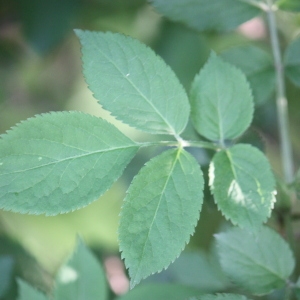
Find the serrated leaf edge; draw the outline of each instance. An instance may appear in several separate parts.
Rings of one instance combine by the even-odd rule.
[[[89,84],[87,83],[89,90],[92,92],[93,96],[102,107],[109,112],[111,116],[112,116],[121,122],[129,126],[138,130],[146,132],[152,134],[167,134],[175,136],[177,138],[179,138],[179,135],[183,132],[187,125],[188,121],[187,118],[186,123],[180,131],[176,132],[167,119],[165,119],[152,103],[140,92],[139,94],[145,99],[147,103],[151,105],[166,125],[169,127],[170,131],[159,131],[155,132],[151,129],[147,130],[144,128],[140,128],[126,122],[120,118],[112,112],[106,108],[106,105],[102,104],[96,95],[91,89]],[[130,40],[135,43],[147,50],[152,52],[156,59],[161,61],[169,72],[173,74],[174,78],[177,82],[178,85],[182,90],[188,100],[188,96],[182,84],[170,66],[166,64],[164,60],[158,55],[149,47],[142,43],[138,40],[126,35],[119,33],[113,33],[108,31],[104,32],[91,31],[87,30],[83,30],[75,29],[74,31],[81,43],[81,36],[80,38],[81,33],[101,34],[103,35],[112,36],[117,35]],[[81,47],[81,57],[83,69],[84,71],[86,63],[83,60],[83,52]],[[86,82],[87,82],[85,74],[84,76]],[[123,77],[129,80],[127,76]],[[187,100],[186,104],[189,105],[189,103]],[[132,85],[136,88],[134,84]],[[190,105],[189,108],[190,111]]]
[[[268,218],[270,218],[271,214],[276,202],[275,193],[276,195],[275,184],[275,179],[273,176],[274,185],[273,198],[273,202],[272,202],[267,216],[263,219],[262,218],[262,222],[259,226],[259,224],[252,225],[252,227],[250,228],[231,219],[231,217],[226,215],[221,209],[218,204],[214,197],[213,190],[214,190],[210,178],[209,179],[209,185],[210,191],[214,199],[214,201],[217,207],[217,209],[227,221],[230,221],[233,225],[237,226],[242,229],[246,230],[255,231],[259,230],[262,226],[265,226],[263,224],[267,222]],[[223,149],[222,151],[226,151],[233,147],[237,145],[244,145],[250,147],[248,148],[253,148],[259,151],[257,148],[249,144],[237,144],[227,149]],[[209,169],[208,174],[210,174],[213,162],[213,158],[211,162],[209,165]],[[270,173],[273,175],[271,168],[269,168]]]
[[[14,130],[18,130],[19,126],[21,126],[29,121],[49,116],[55,115],[59,115],[78,114],[85,115],[91,117],[95,119],[100,119],[114,127],[114,125],[101,118],[85,113],[78,111],[62,111],[58,112],[53,112],[38,114],[34,116],[21,121],[13,126],[4,133],[0,135],[0,147],[1,145],[1,141],[5,141],[10,134],[14,132]],[[2,209],[5,211],[23,214],[34,215],[38,215],[53,216],[70,213],[82,208],[86,207],[92,203],[97,200],[108,191],[111,187],[120,177],[117,177],[113,182],[111,186],[105,190],[102,194],[83,205],[74,206],[71,210],[62,210],[58,213],[49,213],[45,212],[45,213],[37,211],[31,210],[26,210],[15,208],[10,208],[0,207]],[[140,146],[129,138],[126,136],[129,140],[131,140],[133,145],[129,147],[136,147],[138,152]],[[126,166],[122,169],[125,170]]]
[[[194,89],[194,85],[196,85],[196,83],[210,65],[211,61],[217,58],[218,59],[224,64],[231,68],[236,72],[242,75],[243,80],[252,100],[251,103],[251,115],[249,121],[249,123],[246,128],[242,133],[235,137],[230,140],[234,140],[238,138],[244,134],[249,128],[253,120],[254,112],[254,98],[252,89],[248,80],[244,72],[240,69],[234,65],[226,61],[221,57],[217,55],[215,51],[211,51],[211,53],[208,59],[203,67],[194,78],[191,84],[191,86],[189,92],[190,98],[192,98],[192,94]],[[224,143],[225,139],[221,138],[218,142],[220,143]],[[196,131],[198,132],[195,125],[194,124],[193,119],[192,121],[193,125]],[[202,135],[200,132],[198,133]],[[211,140],[210,138],[207,139]]]
[[[195,232],[197,224],[200,218],[200,213],[202,208],[202,204],[199,210],[198,218],[195,221],[195,225],[193,228],[193,230],[187,238],[183,246],[180,250],[178,254],[169,264],[154,272],[153,272],[147,276],[143,276],[138,282],[132,283],[132,280],[130,280],[130,289],[132,289],[144,279],[145,279],[151,275],[162,272],[162,271],[167,269],[180,255],[190,240],[191,237]],[[126,258],[124,257],[124,253],[122,247],[121,248],[121,243],[119,239],[119,231],[118,229],[118,234],[119,250],[121,253],[121,259],[124,260],[126,269],[130,271],[130,267],[126,264]],[[123,201],[123,204],[120,211],[119,216],[120,218],[122,215],[122,210],[125,204],[126,199],[129,194],[128,189],[126,192],[126,196]],[[144,164],[144,165],[141,169],[147,166],[150,162],[158,156],[155,156]],[[134,177],[131,184],[133,183],[135,179],[139,174],[138,172]],[[178,148],[176,149],[182,151],[184,149]],[[202,191],[204,187],[204,180],[203,182]],[[120,227],[120,222],[119,220],[119,226],[117,227]],[[176,158],[177,160],[177,155]]]

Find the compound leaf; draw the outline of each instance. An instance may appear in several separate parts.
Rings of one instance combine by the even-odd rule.
[[[239,25],[251,19],[260,13],[260,9],[243,0],[209,0],[211,1],[203,0],[179,0],[175,1],[171,0],[151,0],[151,2],[158,11],[172,20],[182,22],[194,29],[201,31],[206,30],[212,30],[225,31],[234,29]]]
[[[266,158],[258,149],[249,145],[239,144],[228,149],[218,152],[214,157],[210,165],[209,174],[210,180],[209,184],[216,203],[225,217],[231,220],[233,224],[238,225],[243,228],[255,229],[265,222],[270,215],[275,201],[274,191],[275,185],[275,181],[268,162]]]
[[[104,300],[108,299],[108,290],[105,273],[96,257],[91,252],[83,243],[83,242],[79,240],[77,248],[71,259],[60,269],[56,280],[55,299],[58,300],[71,300],[75,299],[82,300],[91,299]]]
[[[124,135],[116,128],[102,119],[78,112],[62,112],[40,115],[21,123],[6,134],[2,135],[0,141],[0,207],[6,210],[23,213],[54,215],[71,211],[87,205],[98,198],[118,179],[125,167],[137,152],[138,146]]]
[[[246,46],[234,47],[223,52],[221,55],[224,60],[234,65],[243,71],[247,78],[250,84],[252,90],[255,103],[258,105],[262,104],[268,100],[274,93],[276,80],[274,67],[273,63],[272,58],[270,54],[259,48],[251,45]]]
[[[105,33],[76,30],[76,33],[80,40],[82,45],[83,62],[84,74],[89,87],[99,101],[101,105],[119,119],[128,124],[141,130],[156,134],[169,134],[176,135],[183,131],[187,123],[190,109],[187,96],[182,86],[173,72],[152,50],[136,40],[117,33]]]
[[[248,127],[252,121],[253,111],[253,99],[249,85],[244,74],[239,70],[233,66],[227,63],[212,53],[207,63],[197,76],[196,76],[192,85],[190,94],[192,111],[191,115],[193,123],[197,131],[205,137],[213,141],[219,141],[222,143],[227,139],[233,139],[241,135]]]
[[[34,288],[24,281],[20,279],[17,280],[18,284],[18,291],[19,297],[18,295],[18,300],[29,300],[27,299],[34,300],[47,300],[48,298],[41,292],[40,292]]]
[[[291,81],[297,86],[300,87],[300,55],[299,57],[300,49],[300,38],[297,38],[287,47],[284,58],[285,68],[286,74]]]
[[[141,170],[130,185],[121,213],[119,232],[120,248],[131,279],[131,287],[135,286],[142,279],[165,268],[178,257],[193,232],[198,220],[203,200],[203,176],[196,159],[183,149],[171,149],[150,160]]]
[[[260,231],[251,233],[239,228],[234,228],[224,233],[217,234],[216,238],[221,265],[224,271],[236,284],[250,292],[257,295],[268,294],[273,290],[282,287],[294,269],[295,263],[292,253],[287,243],[276,233],[268,227],[262,227]]]

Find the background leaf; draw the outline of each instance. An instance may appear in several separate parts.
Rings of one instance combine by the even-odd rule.
[[[45,0],[42,2],[38,0],[26,1],[28,0],[19,0],[17,3],[19,9],[20,17],[22,24],[22,30],[33,48],[41,54],[45,54],[55,46],[61,42],[72,28],[72,25],[77,14],[82,7],[80,0]]]
[[[55,214],[68,212],[85,206],[95,200],[106,191],[121,174],[125,167],[137,152],[138,146],[124,135],[112,125],[101,119],[77,112],[65,113],[66,112],[41,115],[23,122],[3,136],[0,142],[0,207],[6,210],[24,213],[55,215]]]
[[[209,293],[210,292],[216,292],[221,290],[225,290],[230,284],[227,278],[222,271],[220,266],[216,255],[209,254],[202,251],[184,251],[180,256],[174,263],[169,266],[168,270],[170,273],[170,277],[177,282],[189,286],[193,286],[200,289],[201,291]]]
[[[17,282],[18,282],[19,292],[18,300],[47,300],[48,298],[42,293],[38,291],[34,288],[28,284],[24,281],[20,279],[18,279]]]
[[[15,262],[14,261],[12,256],[8,255],[1,255],[0,258],[0,271],[1,269],[0,278],[0,299],[3,298],[5,299],[5,294],[8,290],[10,288],[11,282],[13,278],[13,270]],[[0,249],[1,251],[1,247]]]
[[[251,122],[253,113],[253,101],[251,91],[244,74],[239,70],[224,61],[212,53],[207,63],[197,76],[196,76],[192,85],[190,94],[192,111],[191,115],[193,123],[197,131],[203,136],[211,140],[224,142],[227,139],[233,139],[239,136],[247,129]]]
[[[178,134],[183,131],[187,123],[190,109],[187,96],[182,86],[179,82],[173,71],[149,48],[137,41],[119,34],[94,32],[75,30],[82,44],[83,64],[85,78],[90,88],[103,107],[109,111],[119,119],[128,124],[141,130],[152,133],[163,134]]]
[[[108,299],[108,289],[106,280],[106,276],[99,262],[86,246],[79,239],[77,248],[71,259],[61,268],[58,274],[56,282],[55,297],[56,300],[84,300],[91,299],[104,300]]]
[[[269,293],[274,289],[282,287],[294,269],[295,262],[291,251],[287,243],[276,233],[268,227],[262,227],[260,231],[252,233],[238,228],[234,228],[224,233],[217,234],[216,238],[220,259],[221,265],[224,271],[236,284],[254,294],[260,295]]]
[[[188,300],[246,300],[248,299],[244,296],[235,294],[218,294],[216,295],[204,295],[197,298],[191,298]]]
[[[225,217],[230,219],[234,224],[244,228],[254,229],[260,226],[270,216],[275,200],[274,193],[275,181],[268,162],[266,158],[258,149],[249,145],[239,144],[227,149],[216,153],[210,165],[209,173],[210,187],[216,203]]]
[[[183,149],[171,149],[150,160],[141,170],[130,185],[121,213],[119,232],[120,248],[131,279],[131,287],[135,286],[142,279],[165,268],[178,257],[193,232],[198,220],[203,200],[203,178],[201,170],[195,158]]]
[[[284,58],[285,68],[286,74],[291,81],[297,86],[300,87],[300,55],[299,57],[300,49],[300,38],[298,38],[293,41],[290,44],[286,49]]]
[[[190,287],[172,284],[143,284],[145,285],[138,286],[123,296],[116,299],[119,300],[154,300],[152,299],[159,300],[167,300],[165,299],[179,300],[186,299],[191,296],[200,294],[199,290]]]
[[[158,11],[172,20],[182,22],[197,30],[212,30],[225,31],[234,29],[239,25],[251,19],[259,14],[261,10],[244,1],[238,0],[209,0],[211,1],[203,0],[179,0],[175,1],[171,0],[151,0],[151,2]]]
[[[234,65],[243,71],[247,78],[250,84],[252,90],[255,103],[258,105],[262,104],[268,100],[274,94],[275,90],[275,82],[276,84],[275,72],[271,55],[263,50],[255,46],[251,45],[247,45],[245,46],[235,47],[227,50],[222,53],[221,56],[224,60]]]
[[[275,5],[277,5],[279,9],[284,10],[295,12],[300,12],[300,4],[299,0],[281,0]]]

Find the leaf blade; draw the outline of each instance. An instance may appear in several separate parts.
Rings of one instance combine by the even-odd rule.
[[[1,146],[0,159],[0,205],[3,209],[24,213],[53,215],[74,210],[84,206],[99,198],[113,183],[121,175],[123,170],[138,150],[138,146],[119,131],[112,125],[101,119],[82,113],[73,112],[69,113],[56,113],[41,115],[23,122],[3,136],[0,142]]]
[[[247,81],[244,74],[239,70],[224,61],[213,53],[204,67],[195,78],[192,85],[190,93],[192,111],[191,116],[194,125],[196,129],[201,135],[213,141],[219,141],[223,144],[226,139],[233,139],[241,135],[248,127],[251,123],[254,109],[252,95]]]
[[[274,191],[275,185],[275,181],[268,162],[264,155],[257,149],[249,145],[240,144],[226,150],[218,152],[214,157],[210,165],[209,174],[210,180],[209,184],[216,203],[224,216],[232,221],[232,223],[243,228],[255,229],[265,222],[270,215],[275,202]]]
[[[150,133],[161,134],[168,134],[177,135],[181,133],[187,124],[190,108],[186,93],[171,69],[149,48],[137,41],[119,34],[105,33],[100,33],[76,30],[76,33],[79,38],[82,45],[84,75],[90,88],[103,107],[112,113],[116,117],[129,125]]]
[[[198,219],[202,204],[202,196],[203,182],[202,173],[196,160],[188,153],[182,149],[174,150],[173,149],[164,152],[146,164],[135,178],[130,187],[122,209],[119,230],[120,249],[131,278],[131,286],[138,284],[140,280],[148,276],[152,273],[160,271],[174,261],[182,250],[193,232]]]
[[[290,276],[294,268],[294,259],[291,251],[288,245],[279,235],[269,228],[264,226],[260,231],[252,233],[238,228],[234,228],[224,233],[217,234],[216,239],[222,268],[235,283],[254,294],[261,295],[269,293],[274,289],[282,287],[285,283],[286,279]],[[282,253],[286,253],[283,258]]]
[[[79,299],[77,300],[94,299],[104,300],[108,299],[108,290],[105,273],[99,262],[90,250],[85,246],[81,240],[79,240],[75,251],[73,255],[64,266],[60,269],[56,279],[55,300],[68,300]]]

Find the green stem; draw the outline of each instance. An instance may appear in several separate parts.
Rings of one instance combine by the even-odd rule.
[[[289,135],[289,129],[288,112],[286,94],[285,87],[284,72],[284,68],[281,57],[281,53],[276,25],[276,20],[274,10],[274,6],[272,0],[267,0],[268,9],[266,11],[267,15],[271,41],[275,67],[277,84],[277,92],[276,99],[279,129],[280,142],[282,161],[282,165],[284,174],[284,178],[287,183],[292,183],[294,175],[291,143]]]
[[[159,146],[181,147],[183,148],[186,147],[193,147],[209,149],[217,151],[220,147],[212,143],[203,141],[189,141],[181,140],[179,141],[165,141],[145,142],[141,142],[137,143],[140,147]]]

